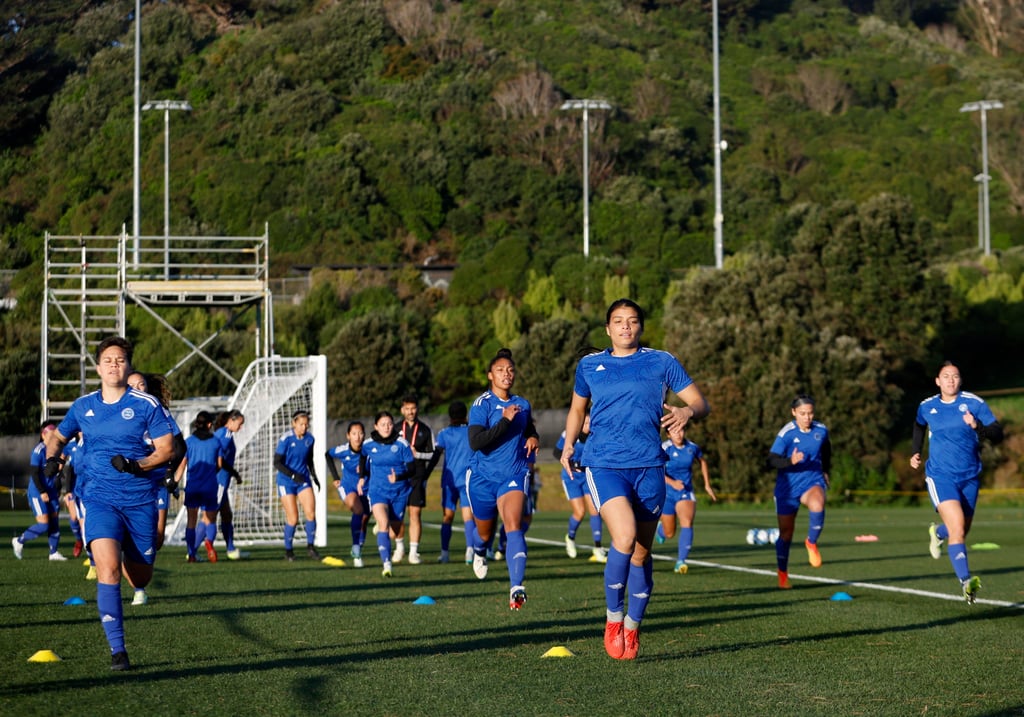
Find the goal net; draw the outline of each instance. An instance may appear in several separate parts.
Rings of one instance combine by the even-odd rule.
[[[235,543],[243,544],[283,542],[284,514],[277,491],[274,455],[279,440],[290,428],[294,411],[303,410],[310,412],[310,432],[316,440],[313,451],[314,466],[321,485],[321,490],[313,489],[316,500],[316,532],[314,543],[322,548],[327,542],[326,522],[327,490],[330,486],[325,461],[326,442],[326,357],[322,355],[296,358],[275,357],[256,360],[249,366],[227,406],[228,410],[238,409],[245,417],[244,425],[234,437],[237,451],[235,465],[241,476],[241,482],[232,481],[230,496],[234,517]],[[168,544],[183,544],[187,512],[180,507],[167,537]],[[295,540],[300,546],[304,540],[304,515],[299,505],[299,519]]]

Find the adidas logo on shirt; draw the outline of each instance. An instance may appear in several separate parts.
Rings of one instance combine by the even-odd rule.
[[[88,409],[85,415],[87,417],[94,417],[95,414],[94,413],[92,409]]]
[[[606,370],[603,364],[599,364],[595,371],[602,371]]]

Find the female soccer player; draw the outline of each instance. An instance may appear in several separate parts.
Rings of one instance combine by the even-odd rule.
[[[487,375],[491,387],[475,400],[469,413],[468,435],[470,448],[474,451],[471,469],[467,478],[467,492],[479,539],[474,548],[473,570],[479,580],[487,576],[486,548],[494,534],[496,517],[500,514],[507,536],[506,562],[510,581],[509,609],[518,610],[526,603],[527,595],[523,585],[527,555],[523,524],[530,472],[528,456],[535,455],[539,444],[529,401],[512,393],[516,371],[509,349],[500,349],[490,362]]]
[[[60,529],[59,525],[60,491],[59,474],[48,475],[44,472],[46,461],[46,438],[56,427],[52,422],[46,421],[40,427],[40,441],[35,447],[31,456],[32,476],[28,489],[29,504],[35,517],[35,523],[18,536],[14,537],[11,542],[15,557],[20,560],[23,556],[24,543],[44,534],[48,535],[49,561],[65,561],[66,557],[59,552]]]
[[[674,573],[685,574],[688,570],[686,560],[691,549],[694,535],[693,522],[696,510],[696,502],[692,482],[693,463],[699,462],[704,482],[704,488],[713,501],[718,501],[710,482],[708,465],[698,445],[685,437],[685,427],[678,427],[668,432],[669,438],[661,446],[668,456],[665,479],[666,487],[666,498],[656,536],[658,544],[674,537],[678,520],[680,532],[677,559],[674,568]]]
[[[788,559],[794,532],[796,515],[801,504],[807,507],[809,512],[809,526],[805,545],[810,566],[821,567],[822,560],[817,543],[824,526],[825,502],[831,464],[831,446],[829,432],[825,425],[814,420],[814,399],[802,393],[791,404],[793,419],[784,425],[777,434],[768,458],[769,465],[778,470],[774,495],[779,532],[775,545],[779,589],[791,589],[788,574]]]
[[[379,529],[377,535],[378,551],[382,561],[382,577],[392,577],[391,541],[389,530],[397,535],[403,521],[412,486],[409,481],[415,474],[415,458],[410,446],[395,430],[393,415],[386,411],[377,413],[370,437],[362,446],[362,454],[365,458],[367,474],[360,477],[357,487],[358,492],[367,493],[372,512]]]
[[[1001,427],[986,402],[975,394],[961,390],[962,379],[956,363],[947,360],[941,367],[935,381],[940,393],[924,400],[919,405],[913,431],[910,466],[916,470],[922,465],[921,452],[926,431],[929,438],[929,454],[925,467],[926,482],[930,498],[943,524],[937,527],[933,522],[929,528],[929,548],[931,556],[936,559],[940,558],[942,541],[947,541],[947,552],[956,576],[960,581],[964,598],[969,604],[973,604],[980,586],[980,577],[970,575],[965,540],[971,526],[976,506],[982,467],[980,456],[980,439],[985,438],[996,444],[1004,437]]]
[[[244,424],[245,418],[241,411],[236,409],[219,414],[216,424],[214,434],[221,446],[221,463],[217,475],[219,502],[219,513],[226,549],[226,555],[229,560],[238,560],[241,556],[240,551],[234,545],[233,512],[230,499],[230,488],[232,479],[239,484],[243,483],[241,477],[235,466],[237,452],[234,437]]]
[[[343,503],[351,512],[351,532],[352,542],[351,555],[354,567],[363,568],[362,549],[365,539],[370,510],[367,495],[359,489],[359,480],[363,473],[364,461],[361,453],[365,435],[365,428],[361,421],[354,421],[348,424],[346,436],[348,442],[327,450],[326,457],[327,466],[332,474],[335,486]],[[339,474],[334,462],[336,459],[341,463],[343,471]]]
[[[292,416],[292,428],[280,438],[275,452],[274,466],[277,470],[276,482],[285,515],[284,540],[286,560],[295,561],[293,542],[298,520],[298,505],[302,506],[305,518],[304,528],[307,542],[307,553],[312,559],[321,560],[320,556],[314,545],[316,528],[315,497],[311,481],[319,484],[313,463],[313,448],[315,440],[309,432],[309,412],[304,410],[296,410]]]
[[[601,518],[590,496],[584,467],[574,461],[571,472],[561,469],[561,478],[565,494],[570,503],[571,510],[565,542],[566,553],[571,558],[576,558],[578,553],[575,537],[584,516],[589,513],[589,520],[594,546],[590,562],[607,563],[607,554],[601,545],[603,535]],[[574,455],[582,455],[583,445],[590,434],[590,419],[589,414],[584,417],[582,429],[574,447]],[[564,431],[553,449],[555,457],[560,460],[565,443]]]
[[[639,647],[639,629],[653,586],[651,547],[665,497],[665,455],[661,448],[660,428],[671,430],[708,415],[710,408],[698,387],[674,355],[640,346],[645,317],[641,307],[628,298],[614,301],[606,313],[606,332],[611,342],[611,348],[585,356],[577,364],[572,401],[567,416],[561,464],[565,470],[572,470],[576,443],[590,403],[592,432],[578,461],[587,468],[590,492],[612,539],[604,572],[607,615],[604,640],[606,652],[615,659],[636,659]],[[677,395],[686,405],[673,407],[666,403],[666,389]],[[631,597],[624,616],[626,589]]]
[[[88,483],[83,500],[86,516],[86,544],[95,561],[97,574],[97,607],[112,655],[111,670],[128,670],[130,663],[125,646],[120,584],[123,570],[135,587],[144,589],[152,577],[155,556],[156,514],[156,491],[174,454],[171,426],[163,408],[153,396],[128,389],[126,382],[132,359],[132,345],[122,337],[110,337],[100,342],[96,354],[96,364],[101,383],[100,389],[76,400],[57,429],[47,436],[47,472],[53,475],[60,467],[59,455],[69,436],[81,431],[88,456]]]
[[[185,470],[188,470],[184,502],[187,513],[185,536],[188,563],[195,563],[197,548],[200,543],[205,546],[208,561],[214,563],[219,560],[213,544],[215,538],[217,515],[220,503],[218,492],[217,474],[222,462],[222,447],[212,430],[213,416],[205,410],[198,413],[192,424],[192,432],[186,440],[187,451],[185,459],[179,467],[176,476],[179,483]],[[202,534],[197,536],[198,513],[201,509],[204,513],[205,522]]]
[[[460,505],[464,524],[466,545],[465,558],[467,565],[472,563],[473,547],[477,541],[475,526],[470,508],[466,486],[466,475],[472,459],[473,453],[469,445],[466,405],[460,401],[454,401],[448,406],[449,426],[439,432],[435,441],[434,452],[425,472],[429,475],[443,456],[444,462],[441,477],[442,506],[443,512],[441,531],[441,552],[437,562],[448,563],[455,510]]]

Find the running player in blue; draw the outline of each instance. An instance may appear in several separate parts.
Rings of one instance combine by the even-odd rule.
[[[61,488],[59,474],[48,475],[44,472],[46,461],[46,438],[56,427],[52,422],[46,421],[40,427],[40,441],[33,450],[31,458],[32,475],[28,488],[28,500],[36,521],[19,536],[14,537],[11,544],[16,558],[22,560],[24,543],[44,534],[48,535],[49,561],[66,561],[65,556],[59,552],[60,528],[59,524],[60,492]]]
[[[566,422],[565,445],[560,461],[564,470],[571,471],[577,441],[590,403],[592,433],[577,461],[586,466],[591,496],[607,527],[612,540],[604,573],[606,605],[605,650],[614,659],[636,659],[639,647],[639,628],[653,589],[651,548],[665,498],[665,455],[661,448],[661,428],[669,430],[707,416],[710,409],[701,391],[673,354],[640,346],[645,320],[643,309],[629,298],[613,301],[606,314],[606,332],[611,342],[611,348],[584,356],[577,364],[573,395]],[[676,407],[666,403],[667,391],[677,395],[685,405]],[[627,589],[629,594],[628,612],[625,603]]]
[[[577,558],[578,552],[575,537],[584,516],[589,513],[589,521],[594,547],[589,562],[607,563],[607,553],[601,545],[603,536],[602,520],[590,496],[584,467],[574,460],[571,472],[561,469],[561,478],[565,494],[570,504],[571,509],[565,541],[566,554],[571,558]],[[583,445],[589,436],[590,430],[590,419],[589,414],[584,417],[583,427],[574,447],[574,455],[581,456]],[[553,450],[556,459],[560,460],[565,443],[565,435],[563,431]]]
[[[277,470],[276,482],[285,515],[284,540],[286,561],[295,561],[293,543],[298,521],[298,505],[302,506],[305,518],[304,528],[307,542],[307,555],[316,560],[322,559],[314,546],[316,528],[315,499],[312,483],[319,484],[313,463],[314,436],[308,433],[309,423],[309,412],[304,410],[296,410],[292,417],[292,428],[281,437],[275,451],[274,466]]]
[[[214,433],[221,445],[221,464],[217,474],[218,492],[220,501],[218,513],[226,547],[226,555],[230,561],[240,559],[241,553],[234,545],[233,512],[230,497],[230,490],[232,479],[238,484],[242,484],[242,478],[235,466],[237,453],[234,435],[244,426],[245,418],[241,411],[235,410],[222,412],[218,417]]]
[[[122,568],[133,586],[144,588],[152,578],[156,547],[156,491],[174,454],[171,426],[161,405],[153,396],[128,389],[126,383],[132,359],[132,345],[122,337],[109,337],[100,343],[95,354],[101,388],[76,400],[57,429],[48,435],[46,469],[51,475],[61,468],[59,456],[69,437],[81,431],[87,454],[87,477],[83,498],[86,517],[86,543],[95,561],[97,573],[97,607],[112,655],[111,670],[128,670],[130,666],[124,639],[123,611],[120,588]]]
[[[350,510],[352,518],[350,527],[352,542],[351,555],[354,567],[363,568],[362,548],[365,542],[367,524],[369,519],[370,509],[367,495],[359,490],[359,480],[364,470],[364,459],[361,452],[365,436],[365,428],[361,421],[352,421],[348,426],[346,435],[347,442],[330,449],[326,454],[326,462],[334,480],[334,484],[344,505]],[[334,460],[341,462],[342,470],[339,475]]]
[[[666,498],[655,539],[659,544],[675,536],[677,521],[680,530],[677,558],[674,568],[676,574],[688,573],[687,558],[691,549],[694,535],[693,524],[696,508],[696,501],[692,481],[694,463],[700,464],[705,490],[713,501],[718,501],[710,482],[708,464],[699,446],[685,437],[685,427],[677,427],[669,432],[669,439],[662,443],[662,447],[668,457],[666,465]]]
[[[389,533],[398,534],[402,525],[412,487],[410,480],[416,473],[415,457],[410,446],[395,429],[393,416],[388,411],[382,411],[377,414],[369,440],[363,443],[362,454],[365,458],[366,474],[360,477],[357,487],[358,492],[367,494],[374,518],[379,529],[377,533],[378,550],[382,563],[382,577],[392,577],[391,539]]]
[[[802,393],[791,404],[793,419],[783,426],[776,436],[768,458],[769,465],[778,470],[774,495],[779,531],[779,536],[775,543],[779,589],[791,589],[788,572],[789,553],[794,533],[796,515],[801,504],[807,507],[809,514],[808,534],[805,543],[809,564],[816,568],[821,566],[822,560],[817,543],[824,526],[826,493],[831,465],[831,443],[827,427],[814,419],[814,399]]]
[[[929,496],[942,522],[937,528],[933,522],[929,529],[929,550],[934,559],[941,557],[941,543],[947,541],[947,553],[956,576],[960,581],[964,598],[969,604],[973,604],[980,586],[980,577],[970,575],[965,540],[971,526],[976,507],[982,467],[980,455],[980,439],[986,439],[995,444],[1002,440],[1003,432],[993,413],[983,399],[972,393],[961,390],[962,380],[958,366],[949,360],[941,366],[936,381],[940,393],[922,401],[918,407],[913,433],[910,464],[916,470],[922,465],[921,452],[926,432],[928,436],[928,458],[924,466]]]
[[[474,548],[473,572],[481,581],[487,574],[486,547],[494,536],[496,519],[499,514],[506,529],[507,539],[506,561],[510,582],[509,609],[520,610],[527,598],[524,583],[527,552],[523,526],[530,471],[528,457],[536,454],[540,439],[534,426],[530,404],[522,397],[512,394],[516,371],[511,352],[503,347],[490,362],[487,375],[491,387],[475,400],[470,410],[468,434],[470,448],[474,451],[472,464],[467,480],[467,492],[479,539]]]
[[[76,462],[80,461],[83,466],[85,462],[85,451],[81,441],[80,434],[75,434],[65,446],[60,458],[63,463],[61,473],[63,489],[65,493],[65,504],[74,527],[72,529],[76,539],[72,557],[79,558],[84,549],[84,513],[80,499],[81,491],[84,486],[84,482],[80,483],[77,473]],[[96,575],[91,556],[87,555],[89,567],[87,574],[87,579],[95,579]]]
[[[186,440],[187,451],[185,459],[177,470],[176,478],[179,482],[187,469],[184,504],[187,514],[185,537],[188,563],[197,563],[196,551],[199,544],[205,545],[208,561],[215,564],[219,559],[213,544],[216,534],[217,515],[220,504],[219,488],[217,474],[222,464],[222,445],[212,431],[213,416],[204,410],[198,413],[192,424],[192,431]],[[201,534],[197,534],[199,510],[204,512],[204,521]]]
[[[444,462],[441,477],[442,508],[443,512],[441,531],[441,552],[437,562],[448,563],[455,511],[460,505],[464,525],[466,546],[465,558],[467,565],[472,563],[473,547],[477,542],[475,524],[469,505],[466,483],[466,475],[472,460],[473,453],[469,445],[466,405],[460,401],[453,401],[449,406],[448,412],[450,424],[437,434],[434,444],[434,452],[425,472],[429,475],[443,456]]]

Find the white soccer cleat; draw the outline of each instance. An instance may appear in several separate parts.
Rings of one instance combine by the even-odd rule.
[[[578,553],[577,547],[573,538],[566,534],[565,537],[565,547],[566,553],[569,557],[573,559],[577,557]]]
[[[20,560],[23,558],[23,544],[18,537],[14,537],[11,543],[14,553],[15,557]]]
[[[49,560],[51,561],[60,562],[67,561],[67,558],[58,551],[55,551],[49,554]]]
[[[363,558],[360,556],[352,559],[353,563],[353,567],[360,568],[364,567],[364,563]]]
[[[405,548],[404,543],[397,543],[396,548],[393,555],[393,563],[400,563],[404,559],[405,555]]]
[[[392,563],[389,561],[383,563],[382,577],[388,578],[392,577]]]
[[[473,572],[478,579],[483,580],[487,577],[488,571],[488,565],[486,557],[474,554],[473,561]]]
[[[606,550],[602,547],[594,547],[592,554],[588,560],[590,562],[602,564],[606,564],[608,559]]]
[[[511,610],[518,611],[521,609],[527,600],[526,590],[522,585],[512,587],[510,591],[510,600],[509,605]]]
[[[415,551],[411,551],[409,555],[408,562],[414,565],[418,565],[422,563],[421,557],[419,553]]]
[[[133,599],[131,604],[134,606],[139,606],[148,604],[148,595],[144,589],[140,589],[135,591]]]
[[[241,559],[241,550],[237,549],[227,550],[226,552],[226,556],[228,559],[233,561]]]
[[[928,530],[929,536],[929,550],[930,554],[933,559],[939,559],[941,556],[941,549],[943,541],[937,536],[937,527],[935,523],[931,523]]]

